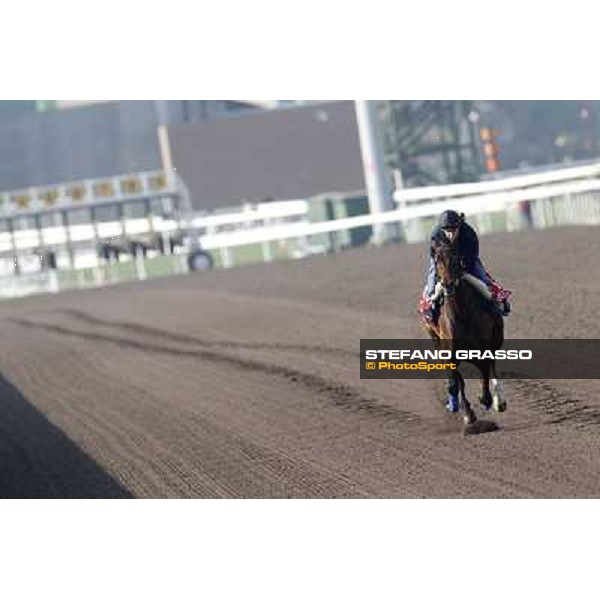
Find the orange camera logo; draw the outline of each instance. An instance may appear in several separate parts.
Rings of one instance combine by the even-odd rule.
[[[374,362],[366,362],[365,367],[368,370],[374,370],[376,367],[376,363]]]

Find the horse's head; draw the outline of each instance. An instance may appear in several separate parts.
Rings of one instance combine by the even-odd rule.
[[[437,243],[434,247],[434,251],[433,255],[437,276],[443,287],[445,296],[452,296],[461,279],[464,269],[462,262],[456,252],[456,247],[455,243]]]

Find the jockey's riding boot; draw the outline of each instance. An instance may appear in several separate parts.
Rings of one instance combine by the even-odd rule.
[[[447,411],[451,413],[455,413],[459,412],[459,399],[457,395],[448,394],[445,407]]]
[[[424,312],[424,316],[426,320],[436,324],[438,320],[440,312],[440,306],[438,301],[433,301],[430,305]]]
[[[446,385],[447,387],[447,391],[446,402],[445,407],[448,412],[455,413],[459,411],[459,387],[457,381],[453,379],[447,381]]]
[[[437,324],[437,322],[439,318],[441,306],[440,305],[440,301],[436,300],[432,303],[432,310],[431,308],[433,322]]]
[[[506,299],[504,299],[502,305],[503,303],[503,316],[507,316],[509,315],[511,311],[511,307],[510,302]]]

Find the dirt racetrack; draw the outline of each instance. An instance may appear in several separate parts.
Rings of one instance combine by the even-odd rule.
[[[2,355],[0,365],[0,497],[296,497],[600,497],[600,381],[505,381],[509,412],[494,416],[500,431],[464,437],[458,416],[446,415],[439,404],[440,381],[378,381],[358,379],[359,338],[423,337],[415,309],[423,283],[425,254],[423,246],[392,245],[384,248],[363,248],[329,256],[192,275],[93,290],[7,301],[0,304]],[[482,257],[494,274],[515,292],[514,313],[506,322],[506,337],[600,337],[600,229],[583,227],[482,237]],[[470,382],[471,397],[476,398],[476,382]]]

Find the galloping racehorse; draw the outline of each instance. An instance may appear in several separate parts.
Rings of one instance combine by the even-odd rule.
[[[504,339],[504,327],[503,318],[490,301],[488,292],[483,283],[467,273],[453,243],[439,243],[434,245],[433,254],[439,283],[435,294],[442,303],[437,325],[431,323],[426,326],[437,348],[441,350],[489,350],[494,351],[502,347]],[[486,411],[493,409],[498,412],[506,411],[506,404],[502,396],[502,390],[496,374],[495,360],[491,359],[477,360],[465,360],[476,366],[481,374],[481,390],[480,403]],[[464,379],[457,367],[447,381],[448,393],[446,408],[451,412],[458,412],[460,395],[464,412],[464,423],[469,424],[476,420],[475,413],[466,397]]]

